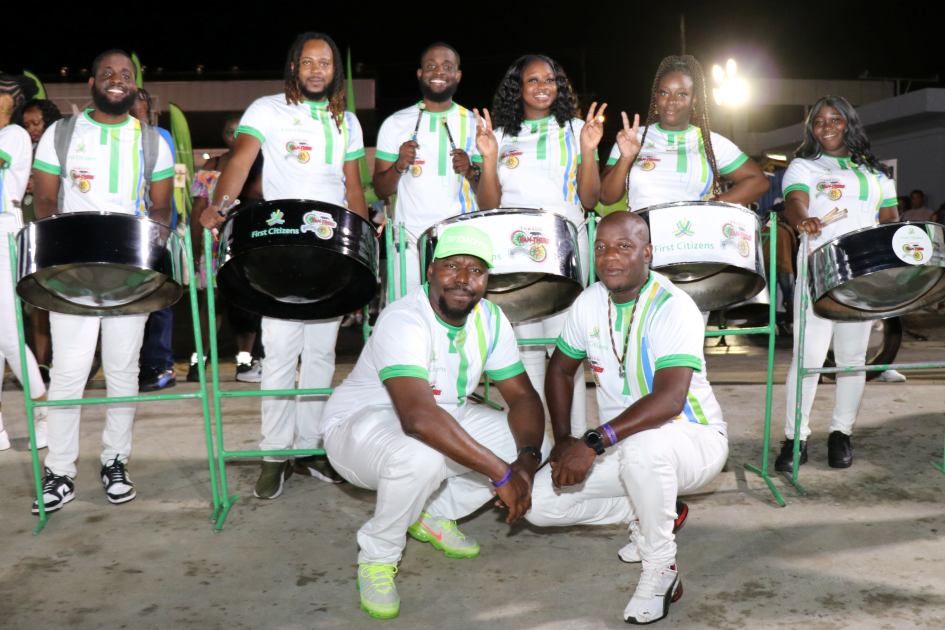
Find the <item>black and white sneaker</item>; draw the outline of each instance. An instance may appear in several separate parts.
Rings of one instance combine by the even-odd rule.
[[[45,469],[42,489],[43,493],[43,500],[45,507],[45,511],[49,513],[57,511],[75,498],[74,482],[71,477],[64,475],[56,475],[46,467]],[[31,510],[32,514],[39,514],[39,508],[38,501],[34,501]]]
[[[124,463],[119,460],[117,455],[114,460],[108,464],[104,465],[101,470],[101,475],[102,481],[108,501],[114,504],[120,504],[133,500],[136,495],[133,483],[127,473]]]

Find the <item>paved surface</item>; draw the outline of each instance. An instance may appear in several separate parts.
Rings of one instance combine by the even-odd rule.
[[[500,513],[486,507],[461,525],[482,543],[483,554],[475,560],[448,560],[429,546],[409,541],[397,581],[403,602],[401,617],[391,622],[373,621],[357,609],[355,531],[373,510],[373,493],[292,477],[280,499],[266,503],[251,497],[259,464],[245,461],[227,466],[231,489],[242,496],[221,533],[210,528],[210,493],[202,422],[196,402],[147,404],[139,408],[131,470],[139,497],[125,506],[107,505],[98,478],[97,450],[105,411],[100,407],[85,408],[76,500],[52,517],[43,534],[33,536],[31,469],[20,392],[6,389],[3,416],[15,444],[0,457],[0,628],[70,627],[75,628],[408,628],[624,628],[620,614],[636,583],[640,568],[617,561],[616,553],[626,536],[624,527],[541,529],[503,524]],[[874,628],[945,628],[945,476],[928,463],[942,460],[945,431],[945,371],[910,373],[907,384],[868,383],[854,439],[856,457],[853,468],[839,472],[826,467],[826,433],[834,386],[822,385],[815,406],[809,464],[800,469],[807,496],[798,496],[780,476],[774,478],[789,504],[778,508],[761,479],[743,469],[744,462],[760,462],[763,418],[763,361],[757,347],[732,340],[729,347],[709,351],[709,372],[730,426],[731,454],[727,468],[708,492],[688,498],[692,511],[679,537],[679,564],[686,593],[660,627],[725,628]],[[229,448],[254,448],[258,440],[258,400],[242,399],[225,401],[226,442]],[[907,340],[898,360],[945,359],[945,323],[932,314],[907,322],[907,329],[931,335],[928,342]],[[784,411],[783,384],[774,392],[774,440],[780,440]],[[777,382],[782,383],[790,353],[779,349]],[[339,366],[338,379],[351,367],[349,360]],[[195,385],[181,383],[178,391],[194,391]]]

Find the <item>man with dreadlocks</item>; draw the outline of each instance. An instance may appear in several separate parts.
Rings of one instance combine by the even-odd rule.
[[[416,247],[416,238],[435,223],[447,218],[478,210],[473,192],[480,172],[477,163],[481,161],[475,146],[475,120],[471,111],[454,102],[453,98],[462,76],[459,53],[449,44],[437,42],[430,45],[420,54],[420,66],[416,73],[422,100],[393,114],[384,121],[379,130],[373,183],[380,198],[397,194],[395,213],[396,222],[404,222],[408,242],[403,244],[407,253],[406,286],[408,291],[421,283],[419,256]],[[399,274],[399,266],[394,266],[395,274]],[[400,278],[391,278],[398,286]]]
[[[336,44],[327,34],[309,32],[298,35],[286,58],[284,94],[261,97],[252,103],[239,122],[235,147],[214,191],[212,201],[201,215],[201,223],[210,229],[218,226],[240,192],[258,152],[263,151],[263,194],[265,199],[309,199],[343,206],[367,220],[368,216],[357,161],[364,153],[362,130],[354,113],[344,111],[344,81],[339,62],[341,56]],[[264,317],[262,321],[262,341],[265,351],[261,389],[286,389],[295,386],[297,365],[301,356],[300,388],[324,388],[330,386],[334,371],[335,345],[341,318],[312,321],[293,321]],[[322,438],[319,427],[323,401],[299,401],[283,398],[265,398],[262,403],[262,440],[259,447],[264,450],[310,449],[319,447]],[[322,455],[296,459],[293,466],[283,458],[266,458],[253,494],[258,498],[273,499],[281,494],[284,481],[293,471],[333,483],[342,481]],[[302,143],[312,150],[299,151],[296,147]]]
[[[668,56],[660,63],[653,83],[645,127],[640,134],[639,115],[634,115],[632,128],[626,112],[621,112],[624,127],[619,131],[601,180],[601,203],[614,204],[627,192],[629,209],[637,211],[661,203],[711,199],[745,205],[757,200],[767,191],[769,184],[759,167],[726,138],[710,131],[704,74],[701,65],[693,56]],[[733,185],[722,193],[722,179]]]

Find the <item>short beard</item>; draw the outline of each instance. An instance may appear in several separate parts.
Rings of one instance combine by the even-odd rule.
[[[434,91],[420,79],[418,79],[419,89],[424,99],[437,103],[443,103],[451,100],[458,88],[458,84],[454,84],[442,91],[438,92]]]
[[[453,309],[448,306],[445,299],[445,296],[441,294],[438,299],[438,305],[442,314],[447,318],[456,321],[464,321],[478,303],[478,300],[470,303],[467,307],[460,309]]]
[[[96,109],[110,116],[118,116],[128,113],[133,105],[137,97],[136,91],[130,91],[128,95],[123,99],[117,102],[110,101],[105,93],[97,89],[93,86],[91,90],[92,99]]]
[[[299,82],[299,89],[301,94],[306,100],[313,101],[321,101],[326,100],[328,93],[327,89],[320,92],[313,92],[309,91]]]

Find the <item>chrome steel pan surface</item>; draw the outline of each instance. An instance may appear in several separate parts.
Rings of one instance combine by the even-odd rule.
[[[377,233],[372,224],[346,209],[323,202],[304,200],[273,200],[239,209],[230,215],[222,228],[220,238],[220,266],[217,278],[219,288],[226,298],[242,308],[265,316],[282,319],[307,320],[332,318],[355,311],[369,302],[378,290],[378,246]]]
[[[167,226],[143,217],[129,214],[100,212],[75,212],[55,215],[32,223],[21,230],[17,237],[19,260],[17,291],[23,300],[42,309],[74,315],[110,316],[146,313],[161,309],[176,302],[182,294],[182,250],[180,238]]]
[[[880,319],[898,315],[945,300],[945,226],[930,221],[886,224],[864,228],[848,233],[821,246],[810,254],[809,263],[810,292],[815,313],[824,318],[839,321],[858,321]]]
[[[446,229],[454,225],[467,224],[481,229],[491,237],[494,257],[486,297],[502,308],[509,320],[516,323],[540,318],[557,313],[569,307],[582,290],[583,267],[579,257],[577,228],[569,220],[555,213],[538,209],[500,209],[479,211],[446,219],[430,228],[421,235],[418,246],[422,267],[431,260],[438,236]]]
[[[716,310],[751,299],[765,287],[765,274],[760,241],[760,223],[757,215],[744,207],[728,203],[708,201],[686,201],[656,205],[637,211],[649,224],[653,254],[652,268],[666,276],[689,295],[703,311]]]

